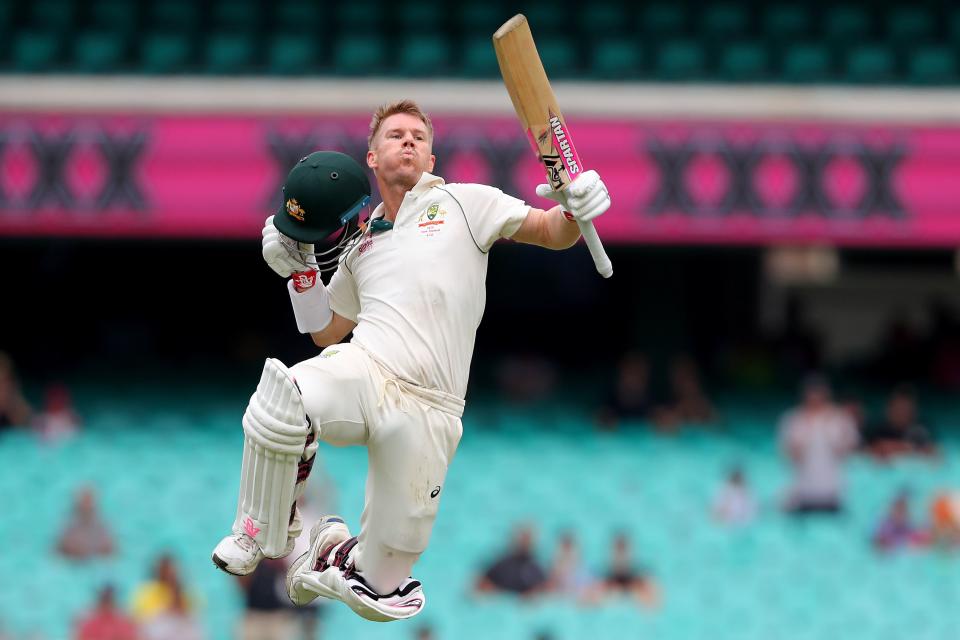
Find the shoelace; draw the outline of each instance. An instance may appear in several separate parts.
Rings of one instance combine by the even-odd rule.
[[[244,551],[249,552],[253,551],[253,546],[255,541],[251,537],[246,534],[238,534],[235,538],[237,545],[241,547]]]

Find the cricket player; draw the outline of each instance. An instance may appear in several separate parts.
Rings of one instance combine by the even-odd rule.
[[[368,472],[359,535],[354,536],[342,518],[328,514],[311,528],[309,550],[293,563],[287,577],[288,596],[300,606],[320,596],[342,601],[362,617],[380,622],[415,616],[426,603],[422,586],[410,573],[429,540],[448,468],[462,434],[461,418],[475,336],[484,308],[488,252],[500,237],[557,250],[573,246],[580,236],[577,221],[589,221],[607,211],[611,200],[596,171],[585,171],[562,193],[540,184],[536,193],[559,203],[548,211],[535,208],[490,186],[448,183],[434,174],[433,131],[430,119],[414,102],[405,100],[377,108],[371,121],[366,162],[374,174],[383,201],[360,227],[356,217],[370,199],[370,185],[360,166],[343,154],[319,151],[301,160],[286,179],[283,206],[264,226],[262,252],[270,268],[286,278],[298,329],[324,350],[319,355],[288,368],[269,358],[243,418],[245,436],[238,509],[232,532],[215,547],[213,562],[235,576],[251,573],[263,558],[288,555],[302,527],[294,502],[303,490],[319,441],[336,446],[361,445],[368,448]],[[318,253],[314,249],[336,230],[332,248]],[[326,287],[318,274],[335,269]],[[351,342],[339,342],[352,331]]]

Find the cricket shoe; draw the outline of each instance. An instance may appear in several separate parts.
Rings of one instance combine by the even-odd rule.
[[[311,530],[311,547],[293,563],[287,575],[286,583],[289,598],[295,605],[303,606],[319,596],[344,602],[361,617],[373,621],[384,622],[409,618],[420,612],[425,604],[425,598],[419,581],[408,578],[392,593],[385,595],[376,593],[355,569],[353,558],[358,539],[349,535],[349,531],[342,519],[337,516],[326,516],[316,523]]]
[[[245,533],[236,533],[226,537],[216,546],[212,554],[213,563],[223,571],[238,576],[251,574],[265,557],[260,548],[259,544],[249,535]],[[296,537],[288,537],[287,544],[281,557],[289,555],[294,549]]]

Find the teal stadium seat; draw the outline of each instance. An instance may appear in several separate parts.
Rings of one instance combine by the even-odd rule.
[[[117,72],[122,70],[126,61],[127,43],[123,32],[95,30],[97,31],[82,31],[74,36],[71,58],[74,70],[86,73],[94,73]]]
[[[401,26],[404,34],[418,33],[425,35],[436,33],[443,34],[447,33],[447,26],[445,22],[447,11],[438,9],[438,4],[424,0],[409,0],[403,4],[396,18]]]
[[[580,54],[576,47],[576,42],[565,36],[536,36],[536,45],[548,77],[553,78],[567,78],[576,76],[580,70]]]
[[[323,31],[323,25],[327,11],[319,2],[304,2],[300,0],[281,0],[274,5],[272,9],[268,12],[273,21],[274,30],[279,33],[310,33],[320,38]]]
[[[794,42],[809,37],[812,31],[813,21],[809,7],[805,4],[794,3],[792,4],[774,4],[766,6],[763,11],[762,22],[762,35],[774,44]]]
[[[13,0],[0,0],[0,65],[5,65],[9,55],[10,39],[10,35],[13,30],[13,26],[15,21],[15,14],[16,6]]]
[[[676,39],[663,42],[657,52],[655,63],[655,74],[658,79],[669,81],[685,81],[700,80],[706,77],[707,73],[706,54],[703,47],[696,39]]]
[[[338,28],[337,35],[341,40],[345,39],[379,37],[383,22],[383,14],[382,5],[375,0],[349,0],[349,1],[337,3],[335,11],[336,21]]]
[[[499,68],[495,53],[491,45],[490,36],[485,35],[468,36],[461,44],[460,74],[469,78],[498,78]]]
[[[28,27],[57,33],[62,35],[67,33],[75,26],[77,19],[77,11],[78,4],[72,0],[35,0],[27,4],[26,15],[27,19],[26,23]]]
[[[723,48],[720,57],[719,66],[719,75],[724,80],[735,82],[757,82],[769,79],[770,70],[769,49],[762,43],[755,41],[740,41],[731,43]]]
[[[229,31],[252,32],[262,25],[262,18],[259,4],[253,0],[220,0],[212,4],[211,17],[211,29],[218,31]]]
[[[631,14],[631,7],[628,3],[611,2],[607,0],[596,0],[592,2],[586,2],[580,5],[578,23],[581,29],[591,36],[591,40],[595,42],[601,42],[609,37],[628,33],[630,26],[633,22]]]
[[[61,38],[56,32],[30,29],[16,32],[12,38],[11,57],[11,66],[14,71],[21,72],[43,72],[55,69],[60,62],[61,48]]]
[[[193,70],[192,58],[193,48],[193,40],[188,34],[181,32],[157,32],[145,34],[139,41],[139,57],[140,71],[149,74],[178,74]]]
[[[208,34],[204,41],[203,63],[205,72],[216,75],[228,75],[249,72],[254,69],[255,61],[255,41],[252,35],[240,32],[229,31]]]
[[[150,30],[188,33],[194,33],[199,30],[201,23],[201,3],[190,0],[155,0],[149,5],[148,20]]]
[[[923,85],[931,85],[954,84],[958,79],[957,51],[946,45],[927,45],[910,51],[908,62],[908,78],[910,82]]]
[[[748,31],[750,26],[750,16],[745,5],[731,3],[709,3],[700,13],[699,28],[698,32],[700,36],[714,42],[725,42],[731,39],[743,37]]]
[[[569,18],[564,12],[558,10],[556,4],[545,2],[536,2],[523,6],[522,12],[527,18],[534,36],[539,46],[540,37],[559,35],[571,27],[568,22]],[[504,17],[504,21],[514,14],[508,12]]]
[[[670,3],[656,2],[644,5],[639,9],[638,20],[639,32],[643,35],[645,40],[669,38],[686,35],[688,30],[687,13],[682,5],[678,3]]]
[[[889,83],[896,79],[895,56],[890,47],[880,43],[872,43],[852,46],[848,49],[845,56],[843,79],[847,82],[861,84]]]
[[[936,22],[935,14],[931,7],[918,5],[914,6],[900,6],[894,7],[885,12],[886,32],[886,40],[893,42],[896,46],[913,46],[930,43],[935,40]]]
[[[800,43],[790,46],[784,51],[781,64],[780,76],[784,81],[792,83],[813,83],[833,80],[835,75],[832,51],[828,46],[821,42],[812,41]]]
[[[128,36],[134,32],[138,25],[142,3],[125,0],[94,0],[90,6],[89,24],[92,28],[119,31]]]
[[[267,46],[267,71],[272,74],[289,76],[294,75],[301,75],[316,72],[320,65],[319,55],[320,55],[319,37],[315,34],[286,31],[274,34]]]
[[[592,47],[592,56],[591,77],[608,80],[626,80],[638,77],[642,71],[642,51],[636,40],[628,37],[618,37],[600,40]]]
[[[406,38],[401,42],[394,71],[404,76],[416,77],[421,76],[434,76],[448,74],[453,67],[451,63],[453,55],[453,51],[447,38],[442,36],[433,36],[422,34]]]
[[[847,46],[870,36],[873,28],[870,9],[860,5],[834,5],[826,8],[823,17],[823,33],[828,42],[836,46]]]
[[[333,68],[336,73],[346,75],[375,75],[383,73],[386,56],[386,50],[382,39],[376,36],[364,35],[353,35],[346,37],[340,37],[334,45],[333,56]]]
[[[463,3],[454,3],[452,10],[454,23],[453,28],[461,37],[467,38],[483,36],[489,39],[499,26],[510,17],[500,6],[498,2],[465,2]]]

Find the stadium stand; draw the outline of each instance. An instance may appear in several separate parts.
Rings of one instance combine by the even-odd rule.
[[[911,627],[911,638],[946,638],[955,621],[950,603],[956,588],[957,557],[927,551],[879,559],[869,547],[870,532],[891,496],[906,484],[924,506],[933,492],[957,480],[960,443],[955,438],[944,443],[944,462],[904,461],[888,467],[858,457],[848,475],[851,499],[846,517],[801,523],[789,521],[775,506],[787,477],[772,436],[776,415],[745,406],[726,407],[727,429],[713,432],[693,431],[673,437],[629,429],[613,434],[585,434],[589,418],[575,411],[500,411],[493,405],[477,405],[466,417],[464,439],[451,470],[431,547],[417,568],[431,599],[425,617],[444,639],[528,638],[545,628],[558,640],[586,637],[617,637],[624,628],[641,637],[682,638],[876,638],[897,628],[904,616],[929,622],[926,628]],[[237,488],[238,413],[243,394],[228,393],[236,402],[212,402],[208,393],[133,394],[125,402],[103,388],[78,394],[87,421],[83,435],[52,449],[27,433],[7,433],[0,441],[0,484],[5,495],[24,495],[43,485],[44,501],[12,501],[0,525],[0,535],[11,552],[0,557],[5,583],[19,588],[0,590],[0,616],[6,628],[21,632],[42,628],[50,638],[68,637],[70,623],[105,581],[114,582],[127,600],[157,554],[172,551],[200,602],[200,616],[212,640],[229,639],[242,606],[240,591],[209,563],[208,550],[232,516]],[[521,606],[507,597],[467,598],[475,573],[502,547],[513,525],[532,522],[539,533],[541,559],[547,563],[558,533],[573,529],[588,567],[597,574],[604,569],[610,537],[623,530],[631,536],[640,561],[654,573],[665,594],[661,610],[650,612],[616,600],[585,608],[552,596]],[[50,552],[77,486],[88,483],[98,488],[102,512],[115,532],[119,554],[110,560],[73,566]],[[742,465],[762,504],[758,521],[751,527],[732,532],[711,524],[707,511],[717,483],[732,462]],[[350,521],[358,522],[366,467],[364,450],[323,448],[321,464],[336,480],[339,506]],[[353,638],[396,638],[390,625],[368,625],[344,608],[330,608],[328,615]],[[913,583],[890,582],[892,576],[915,576]],[[938,417],[942,425],[957,415],[946,409]],[[48,468],[70,468],[72,473],[47,474]]]
[[[187,2],[180,0],[127,3],[114,0],[40,0],[26,5],[0,2],[0,33],[14,33],[11,43],[0,46],[0,73],[60,72],[178,74],[183,73],[417,77],[422,75],[492,78],[498,73],[488,41],[493,30],[515,9],[495,2],[463,5],[449,12],[437,12],[429,2],[406,3],[401,10],[384,0],[359,0],[328,5],[288,0],[269,7],[258,0]],[[537,0],[518,7],[528,15],[553,78],[632,79],[678,82],[701,81],[927,85],[957,82],[957,58],[960,53],[960,8],[947,3],[882,2],[882,12],[872,3],[762,3],[743,0],[696,3],[635,3],[606,0],[573,6],[565,13],[553,3]],[[585,57],[581,45],[593,53]]]

